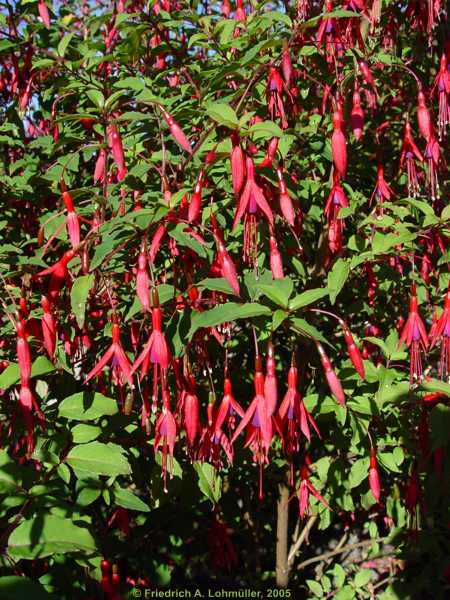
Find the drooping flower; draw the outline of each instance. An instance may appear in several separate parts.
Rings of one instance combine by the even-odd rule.
[[[309,480],[309,471],[308,466],[310,462],[308,455],[306,455],[304,464],[300,467],[300,485],[296,493],[299,500],[299,510],[300,518],[303,519],[309,507],[309,495],[311,494],[327,508],[332,511],[329,505]]]
[[[332,367],[331,361],[326,354],[324,349],[320,342],[316,341],[316,347],[317,347],[322,364],[329,387],[333,395],[339,403],[340,405],[345,406],[345,395],[341,385],[340,381]]]
[[[450,374],[450,282],[445,296],[444,303],[444,307],[440,318],[430,332],[429,336],[431,341],[430,348],[431,350],[439,340],[441,344],[441,354],[439,368],[439,375],[441,379],[448,379]]]
[[[335,168],[340,177],[345,177],[347,162],[347,148],[345,136],[343,130],[343,124],[344,122],[342,112],[339,108],[333,114],[333,131],[331,143],[332,156]]]
[[[407,181],[408,179],[407,187],[409,196],[416,197],[419,192],[419,186],[416,165],[416,160],[422,163],[423,161],[423,157],[413,139],[409,120],[405,124],[403,141],[400,158],[400,169],[403,169],[405,164],[407,169]]]
[[[165,389],[162,394],[163,398],[163,407],[162,412],[156,417],[154,447],[156,453],[161,445],[162,447],[162,467],[164,486],[164,491],[167,492],[167,469],[172,479],[173,474],[173,459],[174,449],[177,432],[177,428],[175,419],[171,411],[169,390]]]
[[[447,67],[447,59],[444,52],[441,57],[439,70],[435,80],[431,95],[432,95],[437,91],[439,104],[438,127],[438,132],[440,141],[445,136],[446,128],[450,121],[450,109],[449,105],[450,87],[450,73]]]
[[[416,285],[414,282],[411,287],[409,314],[398,344],[399,349],[404,342],[410,350],[410,384],[421,381],[423,377],[421,355],[421,350],[426,352],[428,348],[428,339],[425,327],[418,313],[418,305],[416,293]]]
[[[106,352],[86,377],[85,381],[87,382],[94,377],[100,374],[108,363],[112,361],[113,368],[119,371],[119,373],[125,377],[131,387],[133,387],[132,369],[121,343],[120,336],[120,326],[116,316],[113,316],[112,331],[112,343]]]
[[[260,468],[260,475],[259,496],[261,500],[263,496],[262,487],[262,472],[263,464],[268,464],[268,455],[273,435],[272,420],[267,407],[267,403],[264,390],[264,375],[262,371],[262,364],[260,356],[257,356],[255,360],[255,370],[254,379],[255,395],[233,435],[231,441],[232,445],[245,428],[248,428],[245,444],[245,447],[249,446],[253,449],[254,461],[259,463]]]
[[[370,452],[370,456],[369,477],[368,475],[370,489],[373,497],[378,504],[380,500],[380,490],[379,473],[378,475],[376,456],[375,449],[371,446]]]

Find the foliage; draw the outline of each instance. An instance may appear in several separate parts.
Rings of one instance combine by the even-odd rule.
[[[258,2],[139,0],[49,3],[0,2],[0,167],[2,308],[0,354],[1,425],[0,478],[2,540],[0,597],[130,598],[133,586],[250,586],[256,589],[287,585],[306,598],[444,598],[449,586],[449,357],[448,188],[446,128],[450,119],[450,49],[445,8],[438,0],[375,2]],[[277,543],[277,526],[284,518],[277,501],[285,486],[290,487],[287,531],[292,542],[289,557]]]

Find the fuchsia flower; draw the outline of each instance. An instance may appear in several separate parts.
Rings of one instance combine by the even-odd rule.
[[[274,349],[271,339],[269,341],[267,347],[266,370],[266,375],[264,383],[264,393],[266,401],[266,405],[269,417],[276,412],[278,397],[278,387],[276,375],[276,365]]]
[[[430,114],[426,105],[424,93],[420,90],[418,93],[417,120],[418,120],[419,130],[421,134],[424,138],[427,143],[431,136],[433,131]]]
[[[43,317],[41,322],[45,348],[50,358],[53,358],[55,352],[57,331],[56,328],[55,320],[51,311],[51,306],[49,301],[46,296],[42,296],[41,303],[44,313]]]
[[[232,148],[230,156],[232,181],[233,189],[234,194],[238,194],[243,186],[245,177],[245,158],[244,153],[240,145],[238,135],[234,132],[232,135]]]
[[[288,124],[283,104],[282,93],[284,85],[282,77],[276,68],[271,67],[269,73],[267,84],[268,107],[269,115],[273,122],[276,118],[280,118],[283,130],[287,128]]]
[[[450,372],[450,282],[445,296],[444,303],[444,307],[441,315],[439,319],[432,328],[429,336],[431,341],[430,350],[439,340],[441,343],[441,353],[439,369],[439,375],[441,379],[448,379]]]
[[[340,184],[339,175],[336,170],[333,175],[333,186],[327,199],[325,207],[325,214],[328,225],[328,238],[330,251],[334,254],[338,253],[342,249],[343,241],[343,230],[345,226],[344,219],[339,218],[339,213],[341,208],[346,208],[349,206],[347,198]]]
[[[73,248],[74,250],[80,243],[80,230],[79,219],[77,214],[74,209],[73,200],[69,192],[63,191],[62,197],[67,211],[66,225],[68,234]]]
[[[439,190],[438,170],[440,159],[440,148],[433,132],[428,139],[424,155],[427,162],[427,185],[429,194],[432,201],[436,200]]]
[[[173,471],[173,459],[174,449],[177,431],[176,421],[171,411],[170,404],[170,396],[167,389],[163,391],[163,410],[156,419],[154,445],[155,452],[158,451],[160,445],[162,445],[162,467],[164,486],[164,491],[167,492],[167,468],[169,467],[170,476],[172,479]],[[169,454],[169,465],[167,461]]]
[[[244,411],[234,397],[232,392],[231,381],[229,377],[225,376],[224,383],[224,395],[217,411],[213,423],[214,432],[219,433],[222,429],[224,424],[226,424],[229,432],[233,431],[235,427],[236,414],[242,419],[244,416]]]
[[[291,199],[288,194],[286,184],[284,179],[282,166],[277,166],[277,174],[279,185],[279,190],[280,196],[279,198],[281,211],[287,223],[292,227],[294,226],[295,218],[295,213],[293,205]]]
[[[163,112],[163,116],[175,141],[188,153],[192,153],[191,145],[188,139],[178,124],[168,112],[162,107],[160,107],[161,111]]]
[[[150,311],[149,283],[149,279],[147,269],[147,264],[146,245],[144,240],[141,244],[140,252],[138,258],[138,265],[136,277],[136,292],[144,311]]]
[[[123,180],[127,172],[127,169],[125,163],[124,154],[121,137],[120,136],[117,125],[113,124],[109,124],[107,128],[107,132],[108,144],[111,150],[117,169],[117,179],[119,182]]]
[[[369,482],[370,489],[373,497],[378,504],[380,500],[380,487],[379,476],[377,468],[376,456],[375,449],[371,446],[370,453]]]
[[[280,428],[283,433],[282,438],[284,450],[290,461],[291,469],[290,481],[292,486],[293,480],[293,465],[292,458],[294,453],[300,451],[300,431],[309,442],[311,438],[310,425],[311,425],[320,439],[321,437],[320,433],[314,419],[307,410],[298,389],[298,370],[293,363],[288,371],[288,389],[279,407],[278,413]]]
[[[231,442],[232,445],[245,428],[248,428],[244,447],[251,446],[254,454],[254,461],[259,463],[260,467],[260,477],[259,496],[262,500],[262,472],[263,464],[268,464],[268,454],[273,436],[272,421],[267,405],[264,388],[264,376],[262,370],[261,358],[258,355],[255,359],[255,373],[254,377],[255,395],[245,414],[233,435]]]
[[[310,463],[309,456],[306,454],[305,462],[300,469],[300,486],[296,493],[299,500],[299,510],[300,518],[303,519],[307,511],[309,504],[309,495],[311,494],[327,508],[332,511],[329,505],[309,480],[309,471],[308,466]]]
[[[450,109],[449,105],[450,87],[450,74],[447,67],[447,59],[444,52],[441,57],[439,71],[435,79],[434,85],[430,95],[433,95],[437,90],[439,106],[438,127],[439,139],[441,140],[445,134],[446,128],[450,121]]]
[[[349,328],[347,324],[342,320],[340,320],[340,324],[343,330],[344,338],[351,361],[355,369],[363,381],[365,377],[365,370],[362,358],[359,350],[354,341],[353,337]]]
[[[382,211],[382,206],[383,200],[390,200],[394,193],[390,187],[387,183],[384,177],[384,167],[380,164],[378,164],[377,171],[377,182],[374,190],[371,196],[370,201],[371,206],[375,196],[378,201],[378,206]]]
[[[426,352],[428,348],[428,339],[425,327],[418,313],[418,306],[416,292],[416,285],[414,282],[411,287],[410,305],[408,318],[400,338],[398,345],[399,349],[404,342],[410,350],[410,384],[414,381],[421,381],[423,377],[421,357],[421,349]]]
[[[270,226],[270,234],[269,239],[270,265],[273,279],[283,279],[284,276],[281,253],[279,251],[273,228]]]
[[[353,95],[353,102],[350,119],[352,130],[356,140],[358,141],[361,137],[363,132],[364,122],[364,112],[361,106],[361,100],[359,92],[356,83],[355,88]]]
[[[409,196],[416,197],[419,192],[419,187],[415,159],[423,163],[423,157],[412,137],[410,122],[408,120],[405,124],[404,134],[402,148],[400,158],[400,168],[403,169],[406,162],[408,183],[407,186]]]
[[[100,148],[97,158],[95,166],[94,175],[94,183],[103,182],[104,177],[104,173],[106,161],[106,152],[104,148]]]
[[[113,316],[112,331],[112,343],[107,351],[86,377],[85,382],[100,374],[111,359],[113,369],[118,370],[126,379],[131,387],[133,387],[132,369],[124,350],[123,350],[120,339],[120,326],[115,315]]]
[[[48,8],[46,4],[43,0],[38,0],[38,11],[43,23],[47,29],[50,28],[50,18]]]
[[[339,379],[333,369],[330,360],[326,354],[320,342],[316,341],[316,345],[325,373],[326,378],[331,391],[334,396],[341,406],[345,406],[345,395],[341,384]]]
[[[204,173],[203,169],[201,169],[198,176],[196,185],[189,205],[188,214],[188,219],[189,223],[191,223],[198,220],[201,210],[201,201],[202,189],[204,181]]]
[[[69,279],[68,263],[75,257],[75,253],[73,249],[66,252],[60,260],[59,260],[53,265],[39,272],[35,277],[42,277],[40,276],[51,275],[48,290],[48,295],[52,301],[55,301],[59,295],[59,292],[64,282]]]
[[[156,411],[156,406],[158,394],[158,372],[161,380],[161,389],[165,388],[165,373],[169,365],[171,357],[169,348],[162,330],[162,315],[157,291],[154,287],[152,290],[152,302],[153,306],[151,310],[152,316],[152,332],[141,353],[133,365],[131,372],[134,373],[142,364],[140,378],[142,381],[149,369],[151,363],[153,366],[153,410]]]
[[[345,177],[347,162],[347,152],[346,141],[343,129],[343,124],[344,122],[342,112],[339,108],[333,113],[333,132],[331,142],[332,157],[336,171],[341,177]]]

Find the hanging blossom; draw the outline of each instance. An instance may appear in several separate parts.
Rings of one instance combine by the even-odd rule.
[[[398,344],[399,349],[404,342],[410,350],[410,385],[414,382],[420,382],[423,378],[421,355],[422,350],[426,352],[428,348],[428,338],[426,330],[418,312],[418,305],[416,293],[416,285],[414,282],[411,287],[409,314]]]
[[[407,176],[407,188],[409,196],[416,197],[419,193],[419,186],[417,174],[416,161],[423,163],[423,157],[412,136],[411,126],[408,120],[405,124],[403,142],[400,157],[400,169],[404,169],[406,164]]]
[[[444,308],[439,319],[432,327],[430,333],[430,341],[431,339],[430,350],[439,340],[441,343],[441,352],[439,368],[439,375],[441,379],[448,379],[450,374],[450,282],[445,296],[444,303]]]

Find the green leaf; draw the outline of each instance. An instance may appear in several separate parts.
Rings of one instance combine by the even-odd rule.
[[[209,290],[216,291],[227,294],[234,294],[234,292],[231,288],[228,282],[225,278],[207,278],[200,281],[196,286],[201,289],[205,289]]]
[[[356,587],[361,587],[365,586],[369,583],[373,576],[375,572],[369,569],[363,569],[359,571],[358,572],[354,579],[354,583]]]
[[[327,280],[330,299],[331,304],[334,305],[335,302],[338,295],[342,289],[349,275],[350,271],[350,265],[348,260],[342,259],[338,259],[334,265],[332,269],[328,274]]]
[[[127,459],[123,453],[124,451],[122,447],[112,443],[105,444],[95,441],[89,443],[75,446],[69,452],[65,460],[74,470],[88,474],[97,475],[116,476],[122,474],[126,475],[131,473],[131,468]]]
[[[257,303],[251,303],[243,304],[228,302],[225,304],[219,305],[210,310],[193,314],[191,321],[191,326],[187,337],[191,339],[195,332],[199,329],[213,327],[223,323],[237,320],[260,316],[269,316],[272,314],[270,308]]]
[[[101,433],[101,428],[97,426],[85,424],[78,424],[71,429],[72,436],[73,442],[77,444],[87,443],[97,438]]]
[[[250,127],[249,132],[255,140],[268,139],[275,137],[282,138],[283,132],[277,124],[271,121],[264,121],[256,123]]]
[[[14,385],[20,381],[20,371],[18,363],[12,363],[0,374],[0,388],[5,390]],[[55,366],[44,356],[40,356],[32,363],[31,374],[32,378],[41,376],[55,371]]]
[[[43,586],[24,576],[5,576],[0,578],[0,600],[30,600],[31,597],[34,600],[51,600],[55,598],[52,594],[48,593]]]
[[[293,298],[289,303],[289,311],[295,311],[305,306],[307,306],[328,295],[329,293],[328,288],[315,288],[301,293]]]
[[[118,413],[117,403],[114,399],[107,397],[100,393],[84,392],[79,392],[66,398],[59,404],[58,411],[58,415],[65,418],[80,421],[91,421],[103,416],[110,416]]]
[[[208,463],[197,463],[199,462],[193,464],[198,475],[199,481],[199,488],[203,493],[213,504],[217,504],[220,500],[222,491],[221,488],[221,480],[213,466]]]
[[[311,591],[314,595],[315,596],[321,598],[323,597],[323,591],[322,587],[319,582],[318,582],[314,580],[306,580],[306,583]]]
[[[8,541],[8,553],[15,558],[22,559],[30,559],[41,558],[55,554],[73,553],[80,552],[84,554],[90,554],[96,552],[96,545],[94,539],[87,529],[75,525],[71,519],[66,519],[47,514],[38,514],[31,519],[22,522],[11,534]]]
[[[356,459],[350,470],[348,478],[348,482],[350,489],[352,489],[358,486],[365,480],[368,478],[369,468],[370,459],[367,457]]]
[[[324,337],[318,329],[309,323],[305,319],[295,317],[290,319],[292,329],[299,333],[305,337],[318,341],[322,342],[330,346],[331,345]]]
[[[215,121],[221,125],[223,125],[231,129],[237,129],[239,123],[238,118],[233,108],[227,104],[221,102],[217,102],[208,105],[206,109],[207,114]]]
[[[60,57],[64,57],[65,53],[66,50],[75,34],[75,32],[69,32],[71,33],[64,34],[64,35],[60,41],[57,48],[57,52]]]
[[[92,89],[87,89],[85,92],[87,96],[96,107],[100,109],[104,106],[105,100],[103,93],[99,90],[95,88],[90,88]]]
[[[394,472],[399,473],[402,471],[397,467],[396,461],[393,454],[389,452],[377,452],[377,458],[382,465],[388,470]]]
[[[145,512],[150,512],[150,507],[143,501],[131,491],[127,489],[121,488],[117,486],[114,489],[114,500],[117,505],[127,509],[136,511]]]
[[[83,507],[90,505],[98,499],[102,492],[101,488],[97,487],[91,487],[87,486],[82,488],[79,493],[76,500],[77,504]]]
[[[93,274],[89,274],[78,277],[74,282],[72,287],[70,296],[71,298],[71,308],[80,329],[84,327],[86,305],[90,289],[91,289],[94,284],[95,278]]]
[[[289,298],[292,293],[293,289],[293,284],[292,280],[286,277],[287,278],[276,280],[271,284],[259,284],[257,287],[260,291],[276,304],[284,308],[288,307]]]

